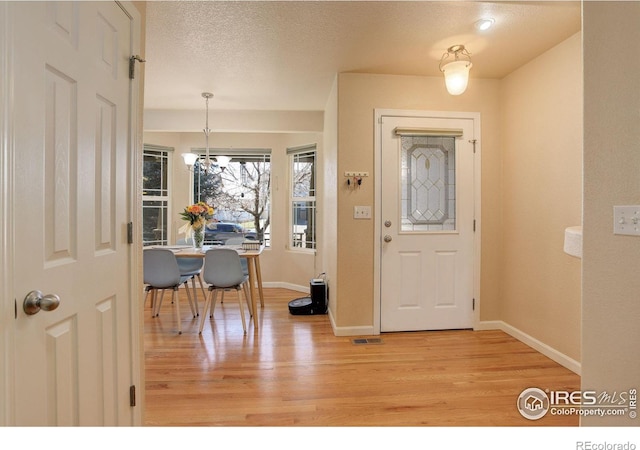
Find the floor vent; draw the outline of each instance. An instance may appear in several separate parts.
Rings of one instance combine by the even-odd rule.
[[[351,342],[356,345],[377,344],[381,344],[383,343],[382,339],[378,338],[359,338],[351,340],[353,341]]]

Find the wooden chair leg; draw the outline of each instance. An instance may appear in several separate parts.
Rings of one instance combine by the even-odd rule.
[[[207,297],[205,291],[205,287],[204,289],[205,284],[203,281],[201,274],[200,273],[197,275],[199,282],[200,286],[203,297],[203,299],[206,299]]]
[[[196,316],[199,316],[199,309],[197,296],[197,292],[195,282],[195,275],[191,280],[192,284],[193,298],[195,306],[196,314]],[[203,299],[205,298],[207,297],[203,297]]]
[[[200,319],[199,335],[203,333],[202,332],[204,325],[205,320],[207,316],[207,311],[209,308],[211,301],[212,296],[214,291],[210,291],[208,297],[205,297],[205,303],[203,309],[203,314]]]
[[[194,318],[196,317],[196,313],[191,296],[190,291],[188,284],[188,282],[185,282],[184,284],[188,299],[188,301],[192,314]],[[194,293],[195,295],[195,291],[194,289]]]
[[[246,302],[250,313],[250,317],[253,317],[253,315],[252,300],[250,295],[248,283],[243,283],[243,289]]]
[[[143,304],[143,308],[144,307],[146,306],[147,298],[151,297],[150,301],[150,305],[152,313],[152,317],[154,317],[155,306],[156,296],[155,297],[156,290],[148,286],[145,290],[145,296]]]
[[[158,301],[157,296],[157,289],[156,291],[154,303],[155,305],[155,311],[153,317],[158,317],[161,306],[163,299],[165,290],[161,288],[160,293],[160,298]],[[173,304],[173,299],[172,302]]]
[[[243,302],[241,298],[241,294],[240,291],[242,290],[239,285],[236,289],[236,290],[240,312],[243,328],[244,334],[246,335],[247,333],[245,317],[244,310]]]
[[[211,307],[210,318],[213,318],[214,313],[217,301],[217,299],[218,289],[213,289],[211,292],[213,296],[212,298]],[[224,295],[224,290],[222,290],[222,291]]]
[[[260,303],[261,307],[264,307],[264,302],[263,287],[261,273],[260,263],[259,258],[253,258],[254,263],[254,267],[256,274],[256,278],[258,290],[258,294],[260,299]]]
[[[182,334],[181,320],[179,304],[178,291],[178,286],[177,286],[173,288],[173,295],[172,297],[175,304],[176,314],[177,324],[178,330],[178,334]]]

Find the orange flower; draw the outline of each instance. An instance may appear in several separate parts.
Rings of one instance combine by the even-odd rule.
[[[184,211],[180,213],[183,219],[184,220],[189,221],[191,225],[198,227],[198,224],[202,224],[213,217],[214,212],[214,208],[208,205],[204,202],[198,202],[198,203],[185,207]]]

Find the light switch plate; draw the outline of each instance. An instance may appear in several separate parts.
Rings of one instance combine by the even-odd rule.
[[[371,219],[371,206],[354,206],[354,219]]]
[[[629,235],[640,236],[640,205],[632,205],[630,206],[614,206],[614,234],[621,235]]]

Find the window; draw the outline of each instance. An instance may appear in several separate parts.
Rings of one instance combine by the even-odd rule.
[[[217,166],[215,161],[212,169],[207,172],[198,169],[198,165],[195,166],[193,181],[193,202],[204,201],[215,209],[214,217],[218,222],[218,226],[211,228],[210,233],[205,232],[205,243],[210,236],[214,236],[219,226],[225,223],[237,224],[241,226],[246,239],[257,239],[270,247],[271,163],[271,151],[267,149],[234,149],[233,154],[219,149],[210,151],[210,157],[214,160],[216,155],[225,155],[231,157],[230,163],[223,169]],[[192,149],[192,152],[197,154],[204,159],[204,149]]]
[[[143,154],[143,245],[167,245],[169,232],[168,226],[169,204],[169,157],[171,148],[144,145]]]
[[[402,180],[402,204],[401,231],[451,231],[456,229],[456,218],[455,137],[451,136],[401,136]]]
[[[290,247],[294,248],[316,250],[316,201],[315,197],[316,191],[316,145],[288,149],[287,152],[290,156],[291,176],[291,202]]]

